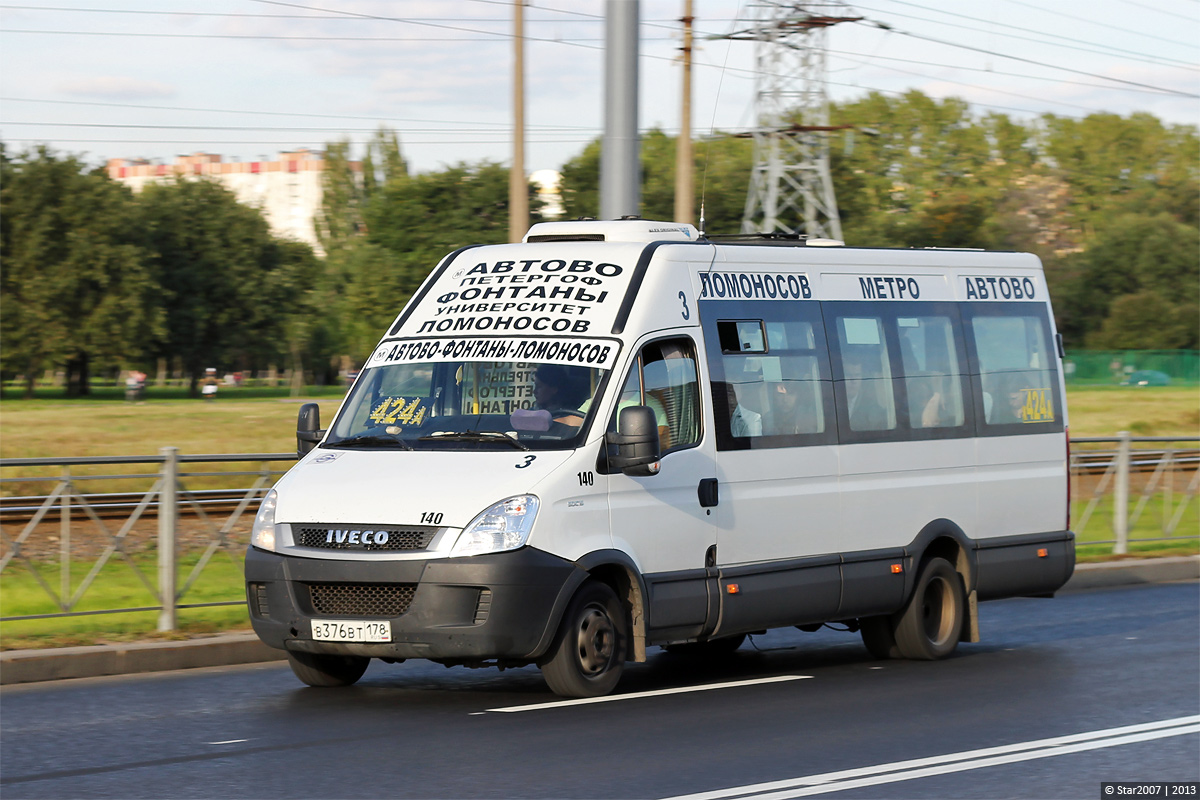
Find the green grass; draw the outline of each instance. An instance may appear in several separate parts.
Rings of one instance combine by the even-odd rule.
[[[197,634],[250,628],[245,605],[192,609],[179,609],[177,615],[179,630],[172,634],[156,634],[158,611],[8,621],[0,623],[0,650],[165,638],[184,638]],[[126,562],[110,559],[72,610],[81,611],[158,606],[158,600]],[[61,610],[24,564],[13,560],[0,576],[0,617],[57,613]],[[242,559],[220,551],[213,556],[180,603],[189,604],[244,600]],[[153,551],[132,558],[152,587],[157,585],[157,566]],[[35,563],[38,573],[56,594],[60,591],[60,575],[57,563]],[[71,562],[71,592],[76,591],[94,564],[90,561]],[[199,552],[181,557],[177,583],[179,591],[199,558]]]
[[[1200,555],[1200,539],[1185,539],[1163,542],[1130,542],[1127,555],[1121,556],[1112,554],[1112,545],[1084,544],[1077,545],[1076,552],[1077,563],[1090,563],[1105,562],[1139,558],[1152,558],[1174,556],[1189,556]]]

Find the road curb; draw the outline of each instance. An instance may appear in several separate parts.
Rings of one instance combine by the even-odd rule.
[[[1147,559],[1130,559],[1118,561],[1082,564],[1076,566],[1073,576],[1060,592],[1068,592],[1092,589],[1193,580],[1200,579],[1200,556],[1181,556]]]
[[[267,647],[252,633],[236,633],[191,640],[7,651],[0,653],[0,685],[5,685],[65,679],[151,672],[285,660],[283,651]],[[1200,579],[1200,555],[1152,559],[1138,559],[1077,565],[1073,576],[1060,592],[1195,580]]]
[[[251,632],[169,642],[151,642],[6,651],[0,654],[0,685],[89,677],[151,672],[283,660],[285,656],[283,651],[267,647]]]

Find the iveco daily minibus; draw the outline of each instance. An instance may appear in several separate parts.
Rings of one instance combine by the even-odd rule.
[[[978,636],[976,603],[995,598],[1050,595],[1071,577],[1075,555],[1068,517],[1068,445],[1060,347],[1040,262],[1031,254],[934,249],[867,249],[817,241],[703,237],[691,225],[629,220],[538,223],[521,243],[464,248],[444,257],[384,334],[326,431],[313,404],[302,408],[297,432],[302,458],[264,498],[245,563],[248,601],[254,629],[266,644],[285,650],[297,677],[314,687],[353,684],[373,657],[390,663],[417,658],[449,665],[539,665],[551,690],[566,697],[610,693],[628,661],[644,661],[652,645],[701,654],[737,648],[746,634],[786,625],[809,629],[834,621],[858,631],[875,658],[939,659]]]

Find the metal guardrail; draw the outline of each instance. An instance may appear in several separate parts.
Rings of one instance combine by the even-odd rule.
[[[232,546],[228,536],[239,522],[296,457],[294,453],[211,455],[179,455],[177,448],[163,447],[157,456],[132,456],[0,459],[0,470],[27,468],[60,468],[60,474],[50,477],[0,477],[0,484],[51,482],[55,486],[47,495],[12,497],[0,501],[0,540],[7,550],[0,559],[0,575],[14,563],[23,564],[58,608],[56,613],[0,617],[0,622],[114,613],[159,611],[158,630],[175,630],[178,609],[241,605],[245,599],[206,603],[183,603],[212,557],[221,549],[240,561],[242,545]],[[1197,538],[1200,531],[1176,532],[1200,485],[1198,437],[1134,437],[1124,432],[1117,437],[1072,439],[1071,473],[1073,505],[1085,503],[1081,513],[1072,515],[1073,529],[1082,535],[1110,491],[1113,496],[1113,538],[1091,542],[1114,545],[1114,553],[1127,553],[1131,529],[1157,497],[1163,504],[1161,536],[1138,541]],[[128,565],[159,605],[87,611],[76,610],[103,567],[114,558]],[[36,530],[52,515],[58,518],[59,589],[52,588],[23,548]],[[78,587],[72,589],[72,526],[85,519],[96,527],[105,546]],[[157,581],[153,581],[123,547],[136,522],[153,517],[157,519]],[[206,531],[205,550],[180,587],[178,580],[180,513],[196,518]],[[83,482],[113,480],[149,480],[153,483],[145,493],[85,493],[79,490]],[[233,490],[188,490],[185,480],[214,477],[254,477],[249,488]],[[72,472],[73,467],[154,464],[157,471],[116,475],[82,475]],[[258,469],[212,472],[180,469],[190,465],[257,462]],[[1135,501],[1130,493],[1131,472],[1151,472]],[[1079,482],[1097,476],[1085,502]],[[103,521],[125,518],[114,534]],[[1116,449],[1081,449],[1081,445],[1114,444]],[[1175,486],[1178,476],[1191,474],[1180,493]],[[9,528],[21,525],[20,534],[10,535]],[[1152,448],[1134,448],[1134,444],[1158,445]],[[281,468],[271,468],[279,462],[288,462]]]
[[[1113,538],[1089,542],[1096,544],[1113,544],[1115,554],[1127,554],[1131,530],[1157,495],[1162,501],[1160,537],[1143,538],[1139,541],[1158,541],[1200,538],[1200,531],[1189,531],[1177,536],[1176,531],[1186,511],[1200,488],[1200,473],[1197,469],[1198,457],[1194,445],[1200,443],[1200,437],[1134,437],[1128,432],[1121,432],[1115,437],[1084,437],[1071,439],[1072,450],[1070,470],[1072,485],[1072,498],[1079,500],[1078,482],[1082,473],[1096,473],[1102,464],[1103,469],[1081,514],[1077,517],[1072,513],[1072,526],[1078,536],[1084,532],[1089,521],[1110,489],[1113,496],[1112,522]],[[1131,472],[1136,471],[1153,471],[1142,487],[1131,511]],[[1104,451],[1105,460],[1098,460],[1099,452],[1077,449],[1079,444],[1117,444],[1116,451]],[[1176,475],[1192,473],[1177,501],[1175,483]],[[1192,448],[1165,447],[1148,449],[1134,448],[1135,443],[1172,445],[1191,444]]]
[[[211,455],[180,455],[176,447],[163,447],[157,456],[132,456],[0,459],[0,469],[58,467],[62,473],[54,477],[0,477],[0,483],[54,482],[54,487],[47,495],[36,498],[22,497],[20,506],[0,506],[0,521],[17,511],[25,525],[14,538],[0,523],[0,539],[7,549],[0,561],[0,574],[14,562],[21,562],[59,609],[57,613],[0,617],[0,621],[26,620],[143,611],[159,611],[157,630],[168,631],[176,629],[178,609],[244,604],[244,600],[203,603],[182,603],[215,553],[223,549],[239,560],[242,555],[227,538],[241,517],[284,471],[271,469],[272,462],[295,462],[295,453]],[[87,611],[76,610],[104,566],[115,557],[127,565],[159,605]],[[96,495],[81,493],[79,486],[83,481],[149,479],[153,485],[134,503],[121,527],[114,534],[103,521],[114,510]],[[52,588],[22,548],[41,523],[55,511],[59,519],[59,588]],[[72,591],[72,528],[76,519],[88,518],[107,542],[80,585]],[[211,518],[205,506],[211,503],[210,491],[189,491],[184,479],[219,477],[254,476],[252,485],[235,493],[236,499],[222,523]],[[178,525],[181,508],[195,516],[207,532],[206,547],[181,587],[178,582]],[[152,581],[124,548],[129,534],[142,517],[157,516],[157,581]],[[157,472],[113,475],[72,475],[72,467],[121,465],[158,464]],[[182,471],[180,465],[259,462],[258,470],[208,472]]]

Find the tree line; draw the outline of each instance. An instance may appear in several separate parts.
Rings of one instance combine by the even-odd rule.
[[[396,132],[381,130],[366,148],[360,173],[351,168],[349,142],[329,142],[317,236],[326,255],[319,259],[307,245],[272,236],[261,214],[212,181],[181,179],[134,193],[78,159],[42,149],[11,155],[0,145],[0,371],[6,381],[23,374],[31,391],[36,375],[47,369],[65,369],[68,393],[87,393],[89,375],[151,367],[163,357],[182,367],[195,389],[207,366],[248,371],[279,364],[311,372],[319,383],[334,382],[340,367],[362,363],[383,330],[442,256],[463,245],[508,240],[508,169],[494,162],[462,163],[422,174],[409,171]],[[1074,349],[1195,349],[1200,332],[1200,167],[1196,126],[1166,125],[1149,114],[1094,114],[1080,120],[1049,115],[1024,123],[1000,114],[974,115],[965,102],[910,93],[899,98],[873,94],[831,108],[831,122],[849,128],[830,137],[831,165],[844,238],[851,246],[968,247],[1029,251],[1041,256],[1067,346]],[[716,131],[695,144],[695,204],[709,233],[738,233],[753,160],[751,141]],[[656,129],[642,137],[642,217],[670,220],[674,203],[675,139]],[[600,143],[595,140],[561,168],[565,217],[598,216]],[[530,207],[535,222],[543,211],[531,186]]]

